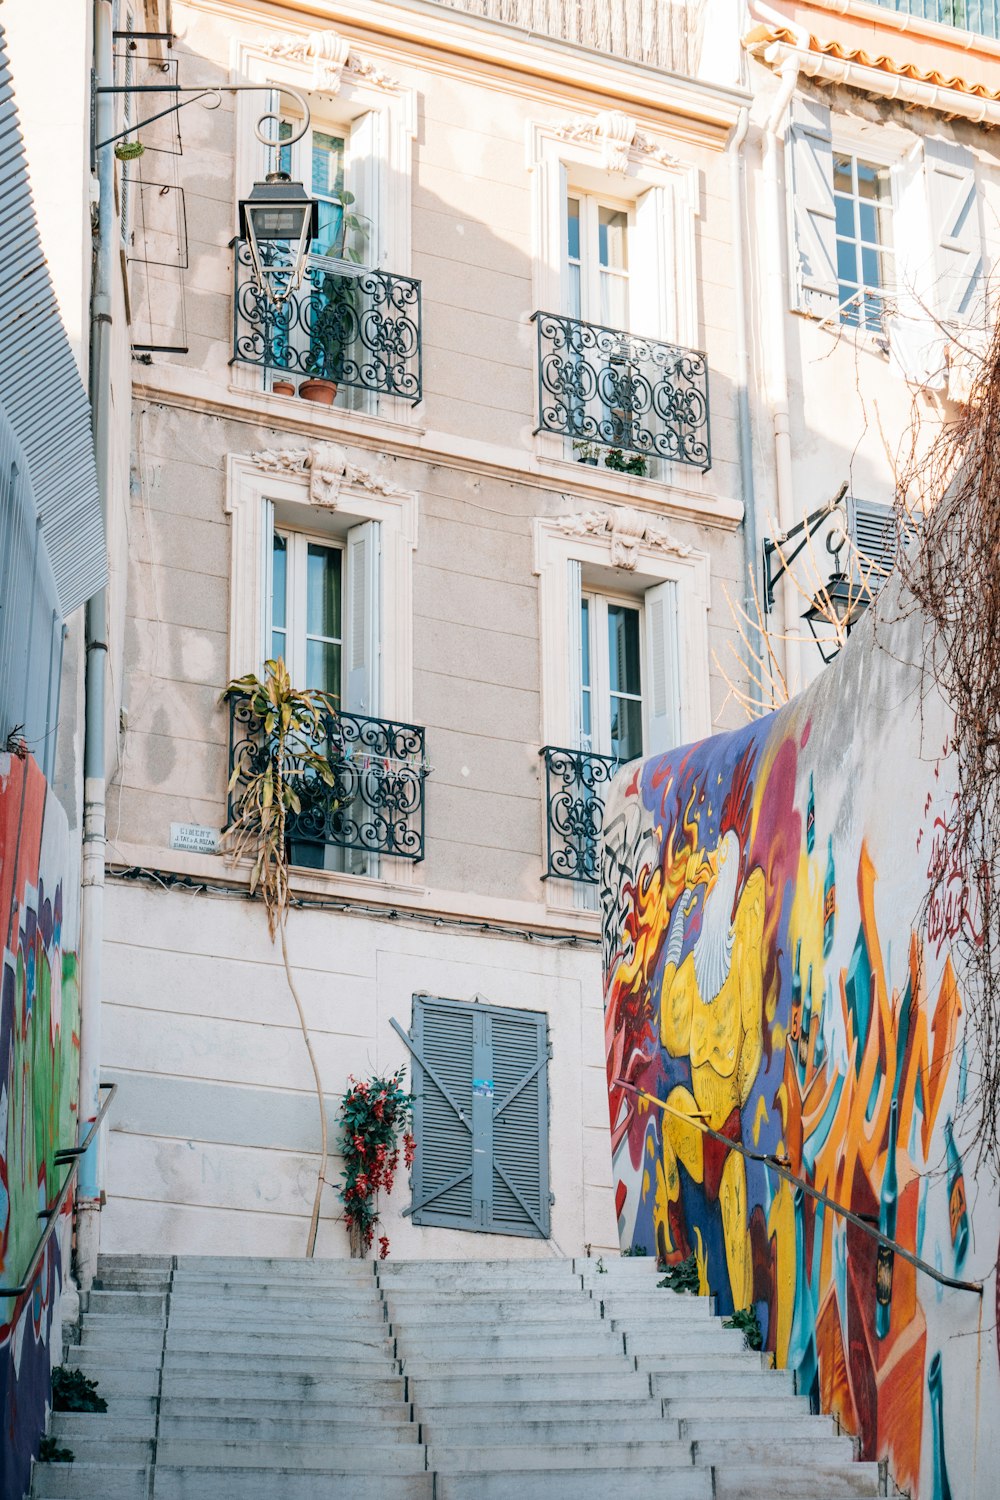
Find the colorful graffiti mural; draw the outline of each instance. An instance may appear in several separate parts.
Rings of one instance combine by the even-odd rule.
[[[79,1056],[76,963],[76,881],[71,878],[70,844],[65,813],[33,759],[0,754],[0,916],[4,925],[0,1059],[0,1276],[5,1284],[18,1283],[26,1269],[39,1232],[39,1217],[54,1197],[65,1169],[54,1166],[55,1151],[75,1143]],[[0,1452],[0,1500],[21,1500],[29,1481],[31,1455],[36,1454],[49,1400],[52,1321],[60,1289],[59,1236],[55,1236],[32,1295],[20,1301],[0,1298],[0,1408],[3,1424]]]
[[[927,902],[928,861],[945,857],[936,846],[950,789],[945,714],[935,756],[926,753],[927,711],[918,719],[904,669],[868,642],[853,642],[844,662],[794,704],[747,728],[634,766],[620,774],[606,804],[604,851],[606,1030],[612,1148],[621,1240],[673,1263],[696,1254],[702,1288],[716,1294],[722,1311],[755,1306],[775,1361],[796,1371],[798,1388],[860,1438],[863,1457],[888,1459],[896,1483],[925,1500],[971,1495],[989,1407],[1000,1395],[994,1337],[976,1294],[946,1289],[804,1191],[687,1122],[694,1115],[714,1132],[784,1162],[792,1173],[950,1276],[995,1275],[987,1243],[978,1259],[958,1123],[966,1085],[960,984],[949,940],[962,923],[976,930],[958,875],[945,909]],[[978,1219],[985,1237],[996,1243],[992,1192]],[[971,1418],[970,1398],[986,1380],[981,1417]]]

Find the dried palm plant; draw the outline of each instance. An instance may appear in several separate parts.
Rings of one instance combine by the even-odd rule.
[[[321,1146],[315,1193],[306,1246],[306,1257],[314,1257],[322,1195],[328,1161],[328,1134],[323,1086],[301,999],[289,960],[286,931],[289,908],[288,812],[302,812],[298,788],[304,778],[330,787],[335,779],[327,758],[314,746],[322,736],[322,717],[331,707],[323,693],[294,690],[284,661],[280,658],[265,662],[263,679],[251,674],[230,681],[222,699],[242,701],[261,728],[264,743],[258,754],[238,760],[229,784],[234,816],[223,834],[223,844],[233,862],[251,861],[250,891],[263,899],[271,942],[279,938],[284,969],[312,1069],[320,1114]]]

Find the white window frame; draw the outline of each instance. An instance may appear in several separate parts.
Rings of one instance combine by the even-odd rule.
[[[269,52],[265,39],[233,41],[231,57],[231,82],[288,85],[306,96],[316,129],[347,130],[374,114],[378,151],[372,168],[377,181],[370,195],[359,194],[347,146],[346,184],[359,197],[358,209],[373,221],[374,228],[366,256],[368,263],[403,277],[412,274],[412,195],[413,149],[418,117],[416,90],[402,86],[368,58],[358,61],[352,51],[347,64],[336,76],[329,76],[309,51],[309,32],[274,39],[283,54]],[[271,107],[266,91],[239,92],[235,97],[235,161],[232,223],[238,222],[238,205],[267,170],[270,152],[255,136],[254,125]],[[379,395],[377,413],[367,413],[375,420],[387,420],[408,428],[417,425],[419,408],[398,397]],[[229,367],[230,389],[238,393],[261,390],[260,370],[237,362]],[[265,393],[267,399],[286,411],[288,398]],[[351,412],[338,408],[326,415],[334,420]]]
[[[570,563],[579,563],[584,576],[592,578],[601,571],[620,567],[613,525],[617,509],[607,507],[607,528],[591,525],[595,512],[584,517],[538,518],[534,521],[534,572],[539,581],[541,696],[541,745],[574,747],[578,737],[578,710],[574,699],[572,655],[579,647],[579,630],[572,632]],[[623,568],[623,575],[632,577],[633,601],[658,584],[672,581],[676,588],[677,672],[679,743],[688,743],[711,736],[710,659],[708,628],[711,584],[709,554],[676,542],[658,522],[651,536],[629,543],[630,565]],[[586,907],[574,882],[544,881],[545,901],[549,909],[567,911]],[[644,736],[649,716],[648,670],[644,672]],[[546,811],[543,795],[539,798],[544,849]],[[641,635],[642,663],[646,666],[645,630]]]
[[[835,205],[837,196],[835,163],[838,156],[849,158],[852,163],[852,189],[851,200],[854,206],[854,232],[850,241],[857,257],[858,291],[854,299],[854,318],[845,316],[849,307],[838,298],[838,313],[842,326],[884,336],[887,324],[893,315],[899,284],[897,269],[899,210],[898,162],[894,159],[885,160],[865,147],[833,137],[832,148],[834,167],[833,189]],[[888,170],[890,243],[886,245],[864,241],[860,237],[859,214],[860,195],[853,191],[857,182],[857,162]],[[891,275],[882,288],[870,288],[861,278],[862,267],[861,258],[862,246],[876,250],[882,264],[891,267]],[[866,306],[868,292],[872,292],[882,306],[876,321],[869,321]],[[835,223],[835,245],[842,237]]]
[[[590,689],[591,727],[590,744],[586,744],[581,722],[580,745],[596,754],[610,756],[612,752],[610,733],[611,714],[610,657],[608,634],[608,607],[617,605],[634,610],[638,617],[638,636],[642,741],[644,755],[649,742],[647,665],[645,642],[645,608],[642,596],[619,594],[589,583],[584,580],[580,599],[588,601],[594,613],[588,613],[591,679]]]
[[[284,628],[286,648],[285,661],[294,684],[302,684],[306,680],[305,659],[308,649],[307,610],[308,606],[308,547],[316,545],[341,553],[341,590],[340,633],[341,665],[338,698],[343,705],[346,686],[346,671],[349,623],[345,602],[346,580],[346,540],[340,536],[296,528],[276,521],[272,529],[272,549],[274,535],[281,535],[286,541],[286,611]],[[267,616],[264,628],[266,656],[271,656],[274,626],[273,613],[273,574],[268,596],[264,604]]]
[[[668,140],[630,119],[624,123],[636,143],[619,153],[613,170],[596,118],[593,126],[581,121],[554,123],[530,122],[527,128],[527,164],[532,176],[533,198],[532,312],[556,312],[568,306],[565,265],[567,244],[566,201],[570,193],[588,194],[630,209],[635,227],[630,237],[629,330],[692,349],[701,349],[697,273],[697,222],[702,210],[698,167],[673,153],[684,144]],[[654,481],[700,496],[710,493],[710,475],[688,466],[658,460]],[[579,467],[558,434],[542,432],[535,435],[536,456],[547,464]]]
[[[627,199],[616,198],[612,193],[599,193],[577,187],[570,181],[567,187],[567,198],[577,198],[580,203],[580,317],[583,321],[600,325],[606,324],[601,312],[601,270],[599,252],[599,209],[605,208],[624,213],[627,219],[626,238],[626,267],[623,278],[625,282],[627,312],[623,331],[630,331],[634,300],[632,294],[632,247],[635,234],[635,205]],[[571,317],[568,233],[564,246],[564,269],[563,310]]]

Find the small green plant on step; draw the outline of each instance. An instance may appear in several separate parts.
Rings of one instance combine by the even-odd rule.
[[[108,1401],[97,1393],[97,1382],[86,1377],[82,1371],[61,1366],[55,1366],[52,1373],[52,1409],[58,1412],[106,1412]]]
[[[595,1270],[597,1274],[607,1274],[607,1269],[604,1263],[603,1257],[598,1257]]]
[[[56,1438],[49,1436],[42,1436],[38,1458],[39,1463],[73,1463],[75,1458],[73,1451],[65,1447],[60,1446]]]
[[[606,453],[604,461],[606,467],[614,471],[643,478],[647,473],[647,460],[642,454],[632,454],[626,457],[622,449],[610,448]]]
[[[748,1308],[735,1311],[732,1317],[723,1320],[723,1327],[739,1329],[744,1334],[744,1347],[749,1350],[760,1351],[763,1346],[763,1335],[756,1307],[752,1305]]]
[[[648,1253],[644,1245],[633,1245],[621,1251],[622,1256],[631,1258],[642,1257],[646,1257]]]
[[[692,1252],[687,1258],[679,1262],[666,1266],[663,1279],[657,1283],[658,1287],[672,1290],[676,1292],[692,1292],[697,1293],[700,1289],[700,1279],[696,1255]]]

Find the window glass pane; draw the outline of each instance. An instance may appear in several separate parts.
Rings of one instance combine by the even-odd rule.
[[[571,264],[568,268],[569,282],[568,293],[569,299],[568,316],[578,319],[582,317],[581,286],[581,269],[579,264]]]
[[[581,730],[584,741],[587,746],[591,745],[592,733],[591,693],[588,687],[583,692],[582,697],[581,720]]]
[[[641,702],[636,699],[616,698],[612,695],[611,704],[611,754],[621,761],[628,761],[639,757],[642,753],[642,713]]]
[[[878,212],[875,205],[862,200],[859,204],[859,230],[860,240],[870,243],[878,243]]]
[[[876,250],[864,247],[861,252],[862,272],[862,281],[869,287],[878,287],[882,286],[881,265],[881,257]]]
[[[841,235],[853,236],[855,231],[854,220],[854,204],[852,199],[838,195],[835,200],[836,224],[836,232]]]
[[[852,160],[849,156],[834,156],[834,186],[835,192],[853,195]]]
[[[610,691],[639,694],[641,690],[640,677],[639,610],[625,606],[608,604]]]
[[[580,257],[580,200],[569,196],[567,200],[567,214],[568,232],[567,251],[569,259],[578,261]]]
[[[627,213],[600,206],[599,211],[599,264],[604,267],[626,270],[628,265],[627,256]]]
[[[271,651],[271,655],[274,660],[283,659],[287,667],[287,655],[286,634],[284,630],[274,630],[272,634]]]
[[[321,199],[318,202],[318,234],[312,245],[312,253],[330,256],[342,256],[344,245],[344,210],[340,203],[328,202]]]
[[[341,633],[341,552],[337,549],[309,543],[307,557],[307,616],[306,633],[310,636],[322,636],[339,640]]]
[[[889,195],[889,169],[859,160],[857,166],[858,195],[860,199],[888,201]]]
[[[340,696],[341,666],[341,648],[339,644],[309,639],[306,645],[306,689],[322,691],[327,694],[339,705]]]
[[[273,628],[283,630],[287,623],[286,610],[287,562],[287,540],[275,532],[273,541],[271,618]]]
[[[312,131],[312,190],[315,195],[340,198],[343,190],[344,172],[344,139],[319,131]]]
[[[855,281],[857,277],[856,251],[853,243],[837,239],[837,253],[838,275],[842,280]]]
[[[291,177],[292,171],[292,146],[285,145],[279,147],[277,154],[277,170],[285,172]],[[283,120],[279,122],[278,141],[287,141],[294,131],[291,121]]]
[[[601,303],[600,318],[602,323],[612,328],[619,329],[626,328],[628,323],[628,281],[623,275],[601,272]]]

